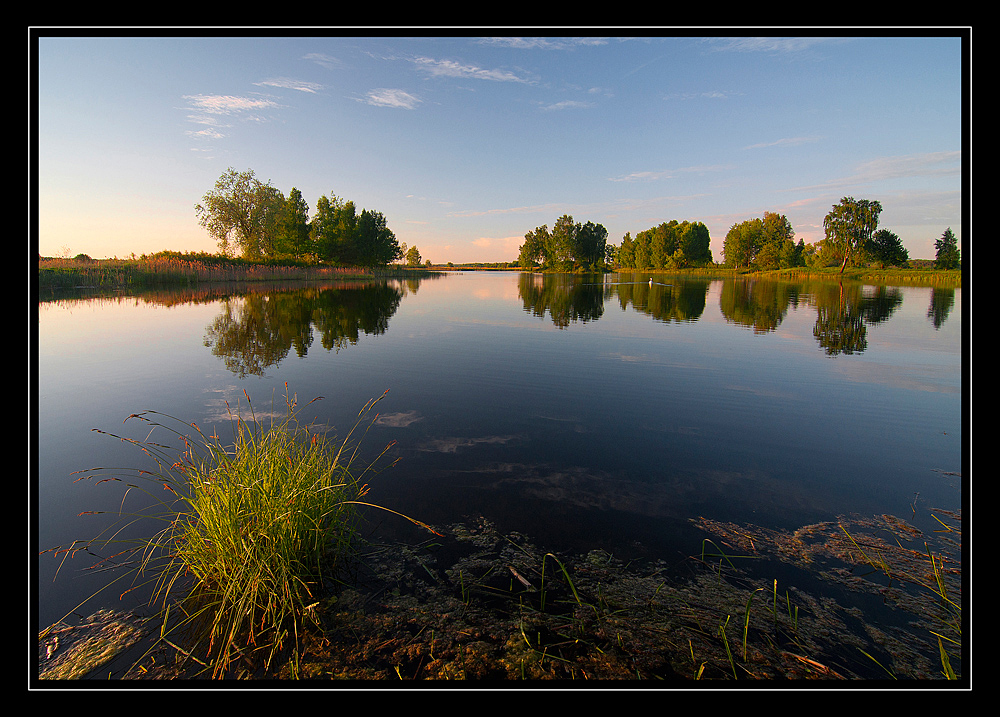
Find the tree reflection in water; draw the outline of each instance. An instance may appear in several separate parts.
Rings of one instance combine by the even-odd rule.
[[[250,293],[222,300],[222,313],[207,327],[204,342],[213,354],[222,358],[227,368],[241,378],[251,375],[262,375],[267,368],[276,365],[294,349],[297,356],[304,357],[312,346],[317,335],[323,349],[336,351],[357,343],[361,334],[378,335],[386,332],[390,319],[397,309],[404,295],[404,285],[382,282],[349,288],[313,288],[265,293]]]

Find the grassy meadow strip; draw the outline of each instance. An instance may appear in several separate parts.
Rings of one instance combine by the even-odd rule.
[[[958,288],[962,286],[963,271],[959,269],[950,270],[927,268],[902,268],[894,267],[886,268],[868,267],[848,268],[842,273],[835,267],[798,267],[794,268],[755,272],[750,272],[754,276],[765,278],[797,280],[812,279],[838,281],[853,281],[892,285]]]

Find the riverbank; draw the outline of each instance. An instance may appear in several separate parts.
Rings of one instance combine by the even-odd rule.
[[[744,268],[736,269],[718,265],[667,270],[651,269],[640,270],[630,269],[610,269],[603,272],[650,276],[654,275],[687,276],[706,278],[757,278],[794,281],[815,280],[861,282],[907,286],[931,286],[957,288],[962,287],[963,271],[934,269],[932,261],[918,261],[915,266],[906,268],[893,267],[889,268],[863,267],[846,269],[842,274],[839,267],[800,267],[785,269],[758,271]],[[431,265],[431,270],[443,272],[462,272],[473,271],[496,272],[522,272],[526,270],[511,263],[507,264]],[[535,273],[563,274],[568,272],[558,271],[548,271],[537,268],[530,270]]]
[[[340,267],[277,261],[260,262],[208,254],[182,254],[175,252],[161,252],[156,255],[125,259],[55,258],[38,257],[37,288],[46,290],[79,289],[123,290],[170,286],[191,286],[208,283],[265,282],[291,282],[414,277],[466,271],[525,271],[511,263],[448,264],[414,267],[395,265],[380,268]],[[666,272],[655,270],[627,270],[622,273],[662,274],[725,278],[730,277],[762,278],[794,281],[810,279],[859,281],[893,285],[962,287],[963,270],[934,270],[932,260],[916,260],[907,268],[850,268],[841,273],[839,267],[802,267],[765,271],[729,268],[719,265],[683,269]]]
[[[958,288],[962,287],[963,270],[946,270],[929,267],[915,268],[892,268],[862,267],[845,269],[843,273],[836,267],[823,267],[817,268],[799,267],[794,268],[751,273],[750,276],[758,276],[764,278],[796,280],[811,279],[856,281],[890,285],[921,286],[932,286]]]
[[[207,283],[321,281],[382,278],[386,277],[403,278],[415,275],[428,275],[429,271],[395,265],[379,268],[343,267],[281,262],[258,262],[206,254],[185,254],[162,252],[155,255],[128,259],[50,258],[40,257],[38,261],[37,282],[38,290],[82,289],[125,290],[156,287],[186,287]]]

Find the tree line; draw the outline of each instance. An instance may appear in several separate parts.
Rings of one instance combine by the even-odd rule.
[[[805,245],[801,239],[795,244],[792,226],[784,215],[765,211],[764,218],[757,218],[734,224],[725,237],[723,252],[727,267],[765,270],[804,266],[829,266],[839,264],[841,273],[849,266],[855,267],[874,264],[882,268],[892,266],[903,267],[908,265],[909,256],[898,235],[887,229],[877,229],[882,207],[878,201],[843,197],[824,218],[824,238],[814,245]],[[936,242],[935,269],[955,269],[961,267],[961,258],[954,235],[949,227]]]
[[[634,239],[627,232],[620,247],[607,243],[607,229],[602,224],[575,222],[571,215],[563,215],[555,223],[551,232],[545,224],[526,234],[519,251],[518,263],[520,267],[556,271],[601,271],[614,267],[629,269],[667,269],[712,264],[708,227],[701,223],[671,221],[638,233]]]
[[[758,271],[798,267],[839,266],[841,273],[848,267],[869,265],[906,267],[911,259],[897,234],[885,229],[877,229],[882,206],[878,201],[843,197],[824,218],[824,238],[815,244],[805,244],[801,238],[796,242],[792,225],[785,215],[774,212],[733,224],[724,240],[722,265],[731,268]],[[619,247],[607,242],[607,230],[600,224],[574,222],[571,216],[565,215],[555,222],[552,232],[544,225],[526,234],[516,263],[522,268],[558,271],[599,271],[615,268],[627,270],[669,270],[714,265],[708,228],[701,222],[671,220],[639,232],[633,237],[627,231]],[[936,255],[934,266],[939,269],[961,268],[961,256],[954,233],[949,227],[935,243]]]
[[[363,209],[359,212],[354,202],[332,194],[319,197],[313,216],[309,217],[309,208],[300,191],[293,187],[287,197],[275,187],[256,178],[252,169],[241,173],[229,167],[195,207],[199,222],[217,242],[222,254],[228,257],[238,253],[250,260],[273,259],[303,261],[344,266],[377,267],[386,265],[403,257],[405,252],[387,225],[386,217],[379,211]]]
[[[710,246],[710,237],[708,228],[701,222],[694,222],[672,220],[639,232],[633,238],[626,232],[621,244],[612,254],[615,265],[625,269],[678,269],[696,266],[712,265],[713,261]]]

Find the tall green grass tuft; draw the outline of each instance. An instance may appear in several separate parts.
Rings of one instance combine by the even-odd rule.
[[[338,443],[300,423],[294,397],[286,393],[284,417],[258,422],[247,394],[249,419],[229,409],[234,434],[233,443],[224,445],[217,436],[206,437],[194,423],[171,427],[176,420],[150,410],[127,417],[150,424],[151,431],[166,430],[183,440],[184,450],[175,460],[161,443],[131,441],[157,460],[161,471],[139,471],[175,496],[163,518],[169,523],[145,545],[138,572],[151,576],[153,603],[162,609],[161,640],[175,647],[182,639],[191,648],[183,653],[198,656],[214,678],[246,673],[266,674],[279,654],[288,655],[293,674],[298,674],[299,648],[313,607],[318,603],[324,584],[349,555],[359,527],[359,506],[366,505],[367,478],[377,470],[391,443],[374,460],[357,467],[360,438],[355,435],[377,418],[372,409],[385,395],[366,403],[349,435]],[[180,432],[188,427],[195,429],[195,440]]]

